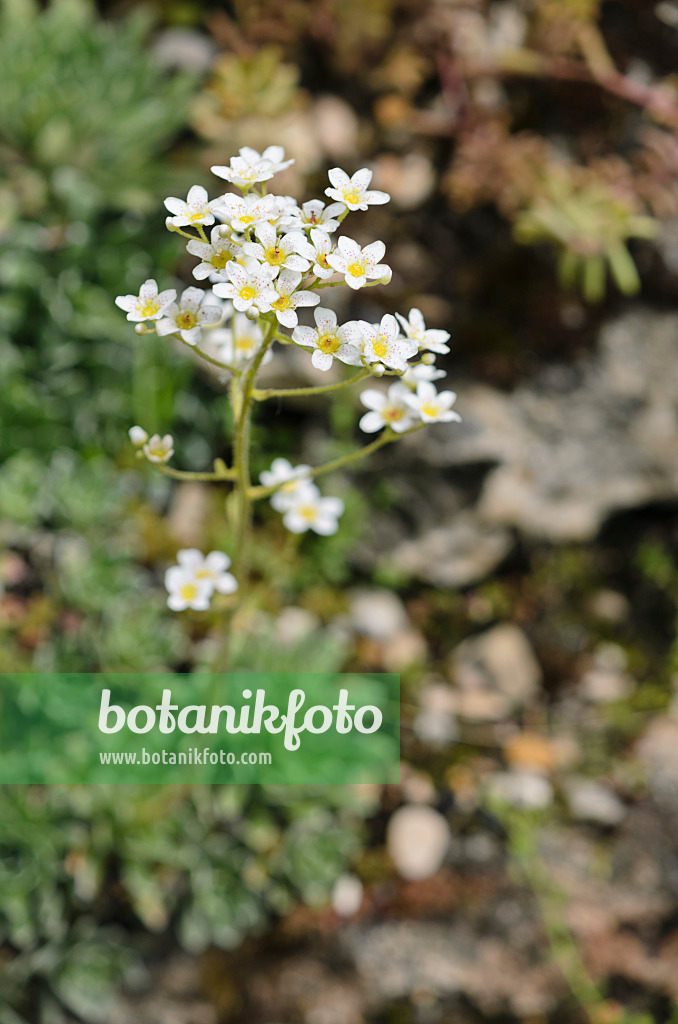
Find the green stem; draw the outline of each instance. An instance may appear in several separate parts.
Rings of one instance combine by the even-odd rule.
[[[177,333],[172,336],[179,339],[181,343],[190,349],[195,354],[204,360],[217,367],[232,373],[236,372],[234,368],[210,356],[202,350],[186,341]]]
[[[158,466],[158,471],[162,474],[179,480],[186,481],[228,482],[236,479],[236,475],[234,469],[228,469],[217,472],[204,472],[182,471],[166,466]]]
[[[381,436],[373,442],[353,452],[330,461],[314,469],[308,474],[308,478],[315,478],[345,467],[366,457],[384,446],[418,430],[423,428],[427,424],[421,423],[401,433],[397,433],[387,428]],[[258,500],[269,497],[288,481],[284,481],[276,485],[266,487],[260,486],[250,488],[249,495],[250,500]]]
[[[371,376],[370,370],[366,369],[351,377],[338,383],[326,385],[284,389],[275,389],[253,390],[252,396],[255,401],[264,401],[271,398],[280,397],[312,396],[340,390]]]

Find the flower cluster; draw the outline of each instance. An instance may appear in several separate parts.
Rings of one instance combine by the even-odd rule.
[[[168,593],[167,605],[174,611],[182,611],[188,609],[203,611],[208,609],[213,593],[232,594],[238,589],[238,584],[234,576],[228,571],[231,564],[230,558],[224,552],[214,551],[205,556],[197,549],[183,549],[177,553],[177,564],[167,569],[165,576],[165,586]]]
[[[185,200],[173,196],[166,200],[166,227],[186,239],[186,251],[197,260],[192,277],[211,287],[211,292],[195,286],[159,291],[155,279],[146,280],[138,295],[119,296],[116,301],[140,335],[155,332],[192,347],[197,355],[227,372],[234,427],[232,467],[217,459],[214,472],[188,473],[165,466],[175,450],[171,434],[150,436],[138,425],[129,430],[132,442],[146,458],[172,477],[227,482],[234,488],[233,541],[239,576],[250,531],[251,504],[267,497],[289,531],[300,534],[310,530],[323,536],[336,532],[344,507],[340,498],[321,495],[313,477],[349,463],[371,450],[430,423],[457,421],[454,391],[437,391],[434,383],[446,374],[434,364],[437,356],[449,353],[448,331],[427,328],[420,309],[412,308],[407,316],[385,313],[377,323],[361,319],[339,322],[330,302],[321,302],[322,290],[346,284],[354,293],[392,279],[384,242],[376,240],[364,245],[342,230],[347,214],[389,202],[389,194],[370,188],[372,172],[364,167],[351,176],[338,167],[329,170],[325,199],[312,199],[299,205],[294,197],[269,193],[267,182],[292,163],[278,145],[260,152],[246,146],[226,164],[211,169],[232,188],[212,200],[203,186],[193,185]],[[277,457],[255,487],[249,477],[249,425],[254,404],[269,398],[332,391],[360,381],[385,377],[396,378],[388,387],[369,387],[359,396],[366,411],[358,424],[365,433],[384,433],[363,449],[321,467],[295,466]],[[301,348],[318,371],[354,367],[353,376],[315,387],[258,390],[255,380],[260,369],[273,355],[276,342]],[[204,576],[187,578],[188,566],[180,559],[166,579],[174,606],[199,607],[210,603]],[[312,310],[312,323],[299,323],[305,309]]]

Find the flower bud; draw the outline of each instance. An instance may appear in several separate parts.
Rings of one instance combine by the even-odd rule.
[[[259,316],[259,311],[254,307],[250,307],[245,313],[246,317],[250,320],[254,321],[258,320]]]
[[[378,377],[384,376],[385,371],[385,366],[381,363],[376,363],[370,367],[372,374]]]
[[[221,238],[225,238],[229,237],[231,232],[229,226],[225,224],[220,224],[218,233]]]
[[[435,360],[435,354],[430,352],[425,352],[421,358],[421,362],[425,365],[429,366],[434,364]]]
[[[170,231],[174,231],[175,229],[173,222],[173,218],[170,216],[168,216],[165,221],[165,225],[166,229]]]
[[[138,447],[146,443],[148,440],[149,435],[147,433],[142,427],[135,425],[129,429],[128,433],[131,443]]]
[[[141,322],[136,324],[134,329],[136,334],[140,336],[147,334],[147,329],[145,323]]]

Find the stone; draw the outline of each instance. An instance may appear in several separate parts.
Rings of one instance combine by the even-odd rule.
[[[447,821],[439,812],[428,806],[421,804],[409,804],[400,808],[392,815],[387,828],[387,850],[400,876],[411,881],[426,879],[436,874],[444,862],[450,843],[450,831]]]
[[[626,807],[616,794],[604,785],[596,780],[577,777],[572,777],[565,782],[565,792],[571,813],[577,819],[607,826],[615,826],[623,820],[626,814]]]
[[[357,913],[362,903],[364,892],[363,884],[357,876],[349,874],[344,874],[337,879],[333,887],[331,897],[331,905],[336,914],[342,917],[351,917]]]
[[[392,590],[373,588],[375,589],[355,590],[349,594],[349,612],[352,625],[355,631],[377,641],[385,642],[410,629],[409,621],[403,604]]]
[[[542,810],[549,806],[553,799],[553,789],[549,781],[542,775],[526,771],[511,771],[509,772],[498,772],[490,776],[486,781],[487,790],[491,796],[516,808],[526,810]]]
[[[678,807],[678,722],[663,716],[653,720],[636,746],[636,754],[647,772],[649,785],[652,793],[659,803],[675,812]]]
[[[464,641],[453,652],[451,664],[451,674],[454,681],[463,688],[473,689],[480,688],[501,694],[514,705],[519,706],[526,703],[538,693],[543,674],[525,633],[512,623],[502,623]],[[475,681],[469,686],[469,680]]]

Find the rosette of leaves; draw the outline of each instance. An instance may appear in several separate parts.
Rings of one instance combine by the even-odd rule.
[[[199,132],[209,138],[221,139],[232,130],[234,121],[249,117],[271,118],[291,110],[298,96],[299,70],[295,65],[283,62],[278,47],[265,46],[258,49],[236,54],[229,53],[219,56],[213,66],[211,75],[202,92],[194,101],[194,122]]]
[[[579,184],[567,171],[554,167],[534,201],[519,213],[514,224],[514,235],[520,243],[535,244],[546,242],[555,243],[559,249],[558,270],[560,281],[566,287],[580,287],[588,302],[598,302],[604,297],[607,271],[622,293],[629,295],[639,291],[640,279],[628,246],[629,239],[650,239],[656,236],[659,225],[654,218],[640,213],[631,199],[617,193],[602,180],[589,180]]]
[[[60,446],[111,447],[134,411],[149,404],[157,421],[174,400],[172,378],[151,346],[137,347],[135,358],[108,298],[111,291],[128,292],[129,278],[159,265],[169,271],[175,260],[161,220],[146,218],[157,202],[157,193],[183,186],[174,171],[167,175],[165,154],[187,121],[188,101],[196,85],[189,76],[165,73],[146,47],[150,24],[142,13],[122,22],[103,22],[87,0],[55,0],[43,9],[31,0],[0,0],[0,357],[0,405],[3,422],[12,422],[12,430],[0,432],[0,459],[27,447],[46,453]]]

